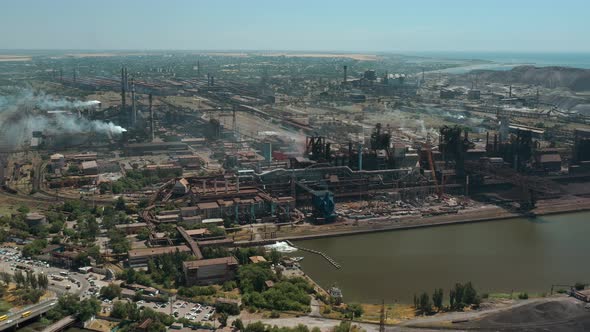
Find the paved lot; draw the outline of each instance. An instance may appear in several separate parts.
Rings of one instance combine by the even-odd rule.
[[[81,294],[86,292],[90,286],[90,284],[84,275],[64,269],[49,266],[46,262],[27,260],[21,257],[20,252],[12,248],[0,248],[0,272],[7,272],[12,275],[18,270],[25,271],[21,268],[31,269],[36,273],[43,273],[47,275],[50,283],[49,288],[58,292],[58,293],[69,292],[77,294]]]
[[[215,311],[214,307],[210,306],[203,306],[197,303],[182,301],[176,301],[171,304],[169,303],[157,303],[146,301],[138,301],[137,304],[139,308],[143,307],[147,308],[170,315],[176,318],[186,318],[194,322],[211,322],[213,319],[213,315]],[[104,299],[102,304],[103,308],[103,313],[107,313],[112,310],[112,302]],[[130,301],[128,298],[126,301]]]

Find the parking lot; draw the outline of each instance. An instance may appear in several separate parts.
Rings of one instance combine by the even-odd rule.
[[[157,303],[141,300],[136,302],[139,307],[149,308],[155,311],[171,315],[176,318],[185,318],[195,322],[210,322],[213,320],[213,316],[215,312],[215,308],[211,306],[207,306],[195,303],[184,301],[176,301],[171,304],[169,302],[163,303]],[[102,307],[103,305],[103,313],[107,313],[112,310],[112,301],[107,300],[103,300]]]
[[[37,273],[43,273],[47,275],[49,280],[49,289],[56,290],[60,293],[65,292],[77,293],[86,292],[89,286],[89,284],[84,275],[76,272],[71,272],[67,270],[50,266],[47,262],[22,257],[20,251],[14,248],[7,248],[5,247],[0,249],[0,271],[13,274],[18,270],[24,272],[29,269]]]

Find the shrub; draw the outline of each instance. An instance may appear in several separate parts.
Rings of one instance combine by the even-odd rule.
[[[585,286],[585,284],[578,282],[576,282],[574,286],[576,290],[584,290]]]
[[[271,310],[270,317],[271,318],[278,318],[280,317],[280,313],[277,311],[273,310],[272,312]]]
[[[528,293],[526,292],[522,292],[524,293],[519,293],[518,296],[519,299],[524,300],[529,298]]]

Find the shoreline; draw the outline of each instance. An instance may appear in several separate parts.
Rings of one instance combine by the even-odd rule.
[[[463,213],[443,215],[409,220],[392,224],[392,220],[382,219],[384,224],[374,224],[362,225],[354,226],[350,225],[351,220],[343,222],[342,229],[334,231],[320,230],[314,234],[298,234],[277,237],[270,239],[238,241],[234,242],[236,246],[249,246],[264,245],[286,240],[299,241],[332,237],[351,236],[351,235],[403,230],[416,229],[430,227],[438,227],[447,225],[462,224],[491,221],[497,221],[515,218],[531,218],[522,214],[509,212],[499,207],[495,207],[484,211],[468,211]],[[533,211],[535,217],[552,215],[557,214],[564,214],[590,211],[590,204],[583,204],[587,202],[577,201],[573,202],[560,199],[551,200],[545,201]],[[485,216],[477,216],[485,213]]]

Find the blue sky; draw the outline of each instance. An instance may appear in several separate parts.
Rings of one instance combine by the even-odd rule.
[[[590,52],[590,0],[382,0],[333,1],[283,0],[171,0],[165,1],[141,0],[0,0],[0,49],[143,49],[234,50],[295,50],[385,52],[408,51],[483,51],[538,52]]]

